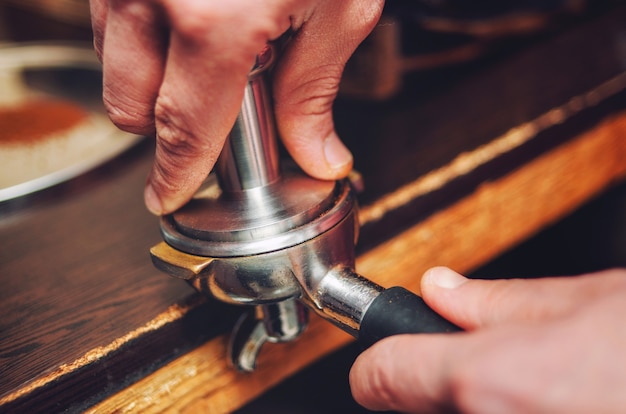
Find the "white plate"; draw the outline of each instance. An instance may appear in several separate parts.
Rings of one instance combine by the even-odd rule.
[[[25,102],[35,99],[63,100],[77,105],[87,112],[85,119],[74,127],[62,132],[48,135],[44,138],[31,142],[26,138],[23,143],[8,143],[0,141],[0,202],[32,193],[68,180],[94,168],[115,157],[139,142],[143,137],[122,132],[109,121],[101,102],[101,67],[91,46],[66,44],[8,44],[0,46],[0,108],[17,107]]]

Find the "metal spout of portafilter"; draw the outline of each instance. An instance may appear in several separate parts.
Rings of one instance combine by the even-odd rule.
[[[306,327],[309,309],[356,337],[366,346],[384,337],[398,333],[455,331],[459,329],[435,313],[417,296],[402,288],[385,289],[355,273],[354,247],[358,236],[357,205],[354,187],[349,180],[323,181],[311,178],[293,166],[279,165],[276,131],[266,75],[276,57],[273,47],[269,45],[257,58],[257,63],[249,75],[241,110],[212,174],[193,199],[178,211],[161,219],[161,231],[164,241],[150,249],[153,263],[160,270],[187,281],[200,292],[228,303],[254,306],[254,313],[245,313],[236,326],[230,340],[231,361],[239,370],[252,371],[263,343],[290,341],[298,337]]]

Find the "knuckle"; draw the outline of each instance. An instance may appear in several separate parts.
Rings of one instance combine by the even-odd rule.
[[[156,156],[151,181],[154,191],[165,198],[175,198],[190,191],[198,174],[198,166],[211,165],[210,159],[216,158],[219,151],[218,145],[195,132],[191,124],[172,102],[165,98],[158,98],[155,110],[155,115],[157,134]]]
[[[118,1],[112,2],[115,4],[114,8],[118,9],[118,12],[123,13],[126,18],[134,22],[135,24],[140,23],[146,24],[152,20],[154,12],[151,5],[147,3],[140,1]]]
[[[267,40],[276,36],[277,27],[282,27],[278,22],[282,19],[273,15],[274,10],[266,10],[262,8],[251,11],[249,2],[242,1],[220,2],[211,2],[191,0],[184,0],[184,5],[181,4],[181,0],[169,0],[166,5],[172,26],[178,34],[190,42],[212,41],[218,43],[228,43],[239,55],[247,52],[258,53]],[[233,34],[235,29],[237,33]]]
[[[103,91],[103,103],[110,119],[117,127],[125,131],[133,133],[146,134],[154,131],[154,120],[152,108],[145,104],[136,102],[121,102],[117,95],[110,92],[110,89],[105,87]]]
[[[230,5],[221,4],[218,2],[206,2],[190,0],[173,0],[166,3],[172,25],[180,35],[191,38],[195,38],[214,29],[216,26],[232,25],[236,19],[241,20],[232,4]]]
[[[166,97],[161,96],[156,100],[155,111],[155,123],[156,121],[159,144],[163,146],[163,150],[170,155],[185,155],[192,156],[198,140],[188,128],[183,120],[183,116],[171,100]]]
[[[219,148],[210,139],[206,139],[198,133],[194,127],[193,120],[187,119],[188,118],[169,97],[162,95],[157,98],[154,114],[157,131],[157,137],[159,146],[163,152],[164,159],[174,164],[178,163],[181,165],[172,165],[172,168],[185,168],[185,160],[194,159],[207,156],[206,154],[212,154],[218,152]]]
[[[195,5],[191,8],[187,9],[187,13],[183,14],[175,14],[172,18],[172,23],[177,33],[184,37],[191,39],[198,37],[200,35],[205,33],[218,22],[219,17],[214,12],[213,8],[208,5],[201,7]],[[181,9],[185,9],[182,6]]]
[[[282,99],[277,99],[277,109],[290,112],[296,111],[298,115],[321,115],[329,113],[332,109],[333,101],[337,95],[343,67],[339,65],[329,65],[320,69],[319,73],[323,73],[323,76],[319,76],[299,82],[295,82],[292,87],[287,89],[284,94],[280,94]]]
[[[386,345],[371,348],[368,352],[370,352],[366,377],[362,379],[364,386],[360,389],[361,393],[359,396],[363,402],[371,401],[375,401],[378,407],[386,407],[386,409],[394,409],[398,407],[399,400],[396,373],[395,369],[390,369],[389,361],[394,361],[392,355],[394,348],[394,340],[384,340]]]
[[[376,396],[378,400],[385,406],[389,407],[393,407],[396,405],[397,401],[393,378],[390,376],[389,371],[383,364],[379,364],[376,369],[372,370],[372,375],[370,380],[371,394]]]

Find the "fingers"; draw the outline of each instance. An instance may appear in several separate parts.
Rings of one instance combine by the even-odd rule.
[[[290,27],[289,14],[280,9],[260,8],[253,14],[248,2],[240,1],[222,2],[200,2],[190,1],[164,1],[167,14],[170,18],[171,34],[165,72],[155,109],[157,137],[157,145],[154,165],[149,177],[145,193],[146,204],[154,214],[170,213],[190,199],[212,168],[239,111],[248,74],[253,65],[256,56],[270,39],[278,37]]]
[[[347,175],[352,167],[352,155],[336,134],[332,118],[332,107],[345,64],[358,45],[370,32],[378,20],[383,6],[383,1],[340,1],[322,1],[304,21],[281,58],[274,80],[275,111],[279,132],[287,149],[296,162],[309,174],[319,179],[336,179]]]
[[[162,0],[157,4],[143,0],[126,1],[111,0],[106,11],[101,0],[93,0],[92,10],[97,17],[94,22],[95,43],[104,65],[104,101],[112,121],[124,130],[147,135],[156,130],[157,142],[155,161],[145,189],[145,199],[148,209],[158,215],[170,213],[190,199],[212,168],[239,111],[247,75],[257,54],[268,40],[277,38],[292,26],[299,31],[283,59],[287,63],[278,71],[276,93],[278,126],[291,153],[304,170],[319,178],[336,178],[348,174],[352,164],[351,156],[334,132],[331,110],[342,70],[349,56],[373,27],[382,9],[382,1],[353,0],[349,2],[267,0],[263,3],[240,0],[225,2],[205,2],[193,0]]]
[[[400,335],[384,339],[361,354],[354,363],[350,373],[350,384],[353,396],[358,403],[372,410],[390,410],[415,413],[465,412],[487,414],[491,413],[544,412],[524,403],[533,404],[533,396],[540,395],[571,362],[570,355],[559,353],[557,335],[550,328],[516,327],[512,326],[470,333],[459,333],[443,335]],[[556,358],[563,355],[567,357],[557,363]],[[551,371],[540,367],[553,365]]]
[[[150,4],[142,1],[110,1],[106,17],[106,39],[102,45],[103,77],[103,99],[111,120],[120,128],[129,132],[148,135],[154,133],[154,106],[157,94],[163,75],[165,41],[159,14]],[[97,41],[105,35],[101,34],[96,37]],[[94,7],[98,3],[92,3]]]
[[[622,329],[626,270],[617,270],[571,279],[573,283],[602,285],[606,282],[610,286],[593,289],[591,302],[580,303],[573,311],[559,317],[524,323],[511,322],[474,331],[443,335],[399,335],[382,340],[361,354],[355,362],[350,373],[350,384],[355,400],[369,409],[421,413],[450,411],[471,413],[586,412],[611,412],[624,405],[624,394],[619,392],[626,384],[625,368],[626,359],[619,357],[626,343],[626,329]],[[573,292],[567,288],[559,293],[566,294]],[[472,281],[457,286],[469,287]]]
[[[445,412],[452,402],[452,391],[449,380],[455,364],[466,353],[470,352],[469,343],[465,334],[450,334],[448,335],[400,335],[384,339],[365,351],[357,358],[350,371],[349,379],[353,397],[358,403],[371,410],[391,410],[405,412]]]
[[[422,278],[421,289],[425,301],[436,311],[446,318],[464,328],[468,329],[517,322],[530,322],[563,315],[591,300],[626,284],[626,278],[621,271],[610,271],[581,276],[532,279],[486,280],[474,280],[468,279],[447,268],[437,267],[426,272]]]

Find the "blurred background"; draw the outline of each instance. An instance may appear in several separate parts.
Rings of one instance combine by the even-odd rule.
[[[387,102],[404,100],[416,96],[425,99],[494,63],[563,32],[618,2],[609,0],[588,1],[584,0],[521,0],[510,1],[480,0],[469,2],[462,0],[388,0],[382,22],[359,49],[347,67],[341,90],[341,99],[345,101]],[[576,274],[618,266],[626,266],[626,185],[622,184],[611,189],[595,199],[570,216],[476,271],[470,276],[485,278],[508,277],[529,277]],[[328,413],[335,412],[367,412],[356,405],[351,399],[346,379],[349,368],[359,350],[350,346],[300,373],[239,411],[243,413],[274,412]],[[0,42],[35,42],[66,41],[91,42],[88,1],[84,0],[0,0]],[[310,396],[313,387],[318,395]]]
[[[57,1],[47,0],[1,0],[0,5],[0,38],[6,41],[19,41],[17,42],[44,40],[76,40],[91,41],[91,34],[89,4],[87,0],[61,0]]]

